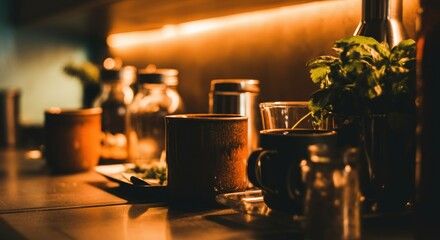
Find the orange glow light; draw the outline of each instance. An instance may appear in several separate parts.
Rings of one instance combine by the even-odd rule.
[[[122,60],[118,58],[109,58],[111,57],[107,58],[103,61],[103,67],[106,69],[117,69],[121,68],[122,64]]]
[[[294,16],[303,11],[312,12],[318,7],[325,7],[324,2],[315,2],[306,4],[296,5],[265,10],[238,14],[215,18],[201,20],[173,25],[166,25],[160,29],[112,34],[107,37],[107,43],[109,47],[114,48],[152,43],[169,40],[179,37],[217,29],[236,25],[255,24],[279,17],[281,15],[289,16]]]

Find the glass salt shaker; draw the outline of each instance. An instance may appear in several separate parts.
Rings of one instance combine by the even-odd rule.
[[[309,148],[310,159],[306,164],[302,166],[306,184],[306,192],[304,208],[304,218],[303,223],[306,239],[313,240],[329,239],[352,240],[358,240],[361,236],[361,215],[360,211],[361,197],[357,167],[358,152],[358,148],[350,148],[339,150],[333,149],[326,145],[311,145]]]
[[[259,80],[253,79],[214,79],[210,81],[209,104],[209,112],[212,113],[239,114],[244,116],[248,116],[248,124],[249,122],[248,131],[248,149],[249,153],[258,148],[259,142],[259,131],[261,128],[260,118],[257,116],[258,112],[258,101],[260,89],[259,84]]]
[[[125,162],[127,159],[127,142],[125,134],[125,126],[126,128],[125,117],[127,107],[132,101],[134,94],[130,85],[134,80],[134,71],[133,67],[128,66],[120,69],[101,69],[100,74],[101,88],[100,93],[93,103],[94,107],[102,107],[102,138],[100,164],[108,164]]]
[[[138,84],[137,93],[128,108],[127,115],[127,129],[128,151],[128,161],[137,165],[146,167],[165,162],[165,116],[171,114],[175,113],[176,109],[173,105],[172,98],[169,97],[166,92],[168,88],[165,82],[167,75],[162,73],[155,73],[139,71],[137,80]]]

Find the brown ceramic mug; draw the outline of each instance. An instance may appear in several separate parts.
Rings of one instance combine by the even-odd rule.
[[[51,108],[45,111],[45,118],[44,122],[45,134],[45,144],[44,155],[46,159],[48,167],[55,173],[70,173],[90,170],[98,164],[100,154],[101,126],[101,120],[102,108],[72,109]]]
[[[244,191],[248,185],[246,170],[246,163],[248,155],[247,143],[248,139],[248,117],[233,114],[183,114],[166,116],[166,158],[168,170],[168,191],[171,205],[186,208],[209,207],[218,205],[215,200],[215,196],[222,193]]]

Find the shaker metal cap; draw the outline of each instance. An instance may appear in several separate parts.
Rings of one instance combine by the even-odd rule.
[[[215,79],[211,81],[211,91],[214,92],[252,92],[256,93],[260,92],[259,84],[259,80],[251,79]]]
[[[121,76],[121,72],[120,69],[108,69],[102,68],[104,69],[100,69],[100,74],[99,76],[101,81],[104,82],[110,82],[119,81]]]
[[[139,71],[138,74],[138,80],[137,78],[138,83],[143,84],[147,83],[156,84],[164,84],[166,80],[166,74],[160,73],[144,72],[146,71]]]
[[[178,77],[178,73],[179,73],[177,69],[167,68],[159,68],[154,71],[157,73],[161,73],[166,75],[166,78],[164,83],[169,86],[177,86],[179,83]]]

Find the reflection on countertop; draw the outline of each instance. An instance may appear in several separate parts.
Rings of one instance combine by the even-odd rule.
[[[52,174],[46,167],[43,158],[26,158],[28,151],[13,149],[0,149],[0,219],[0,239],[94,239],[98,238],[113,239],[136,239],[140,238],[157,239],[303,239],[300,225],[296,222],[274,217],[249,214],[224,206],[213,209],[183,210],[170,208],[166,203],[166,198],[153,194],[145,188],[119,184],[94,171],[63,175]],[[363,223],[363,239],[412,239],[412,215],[407,216],[394,216],[366,219]]]

